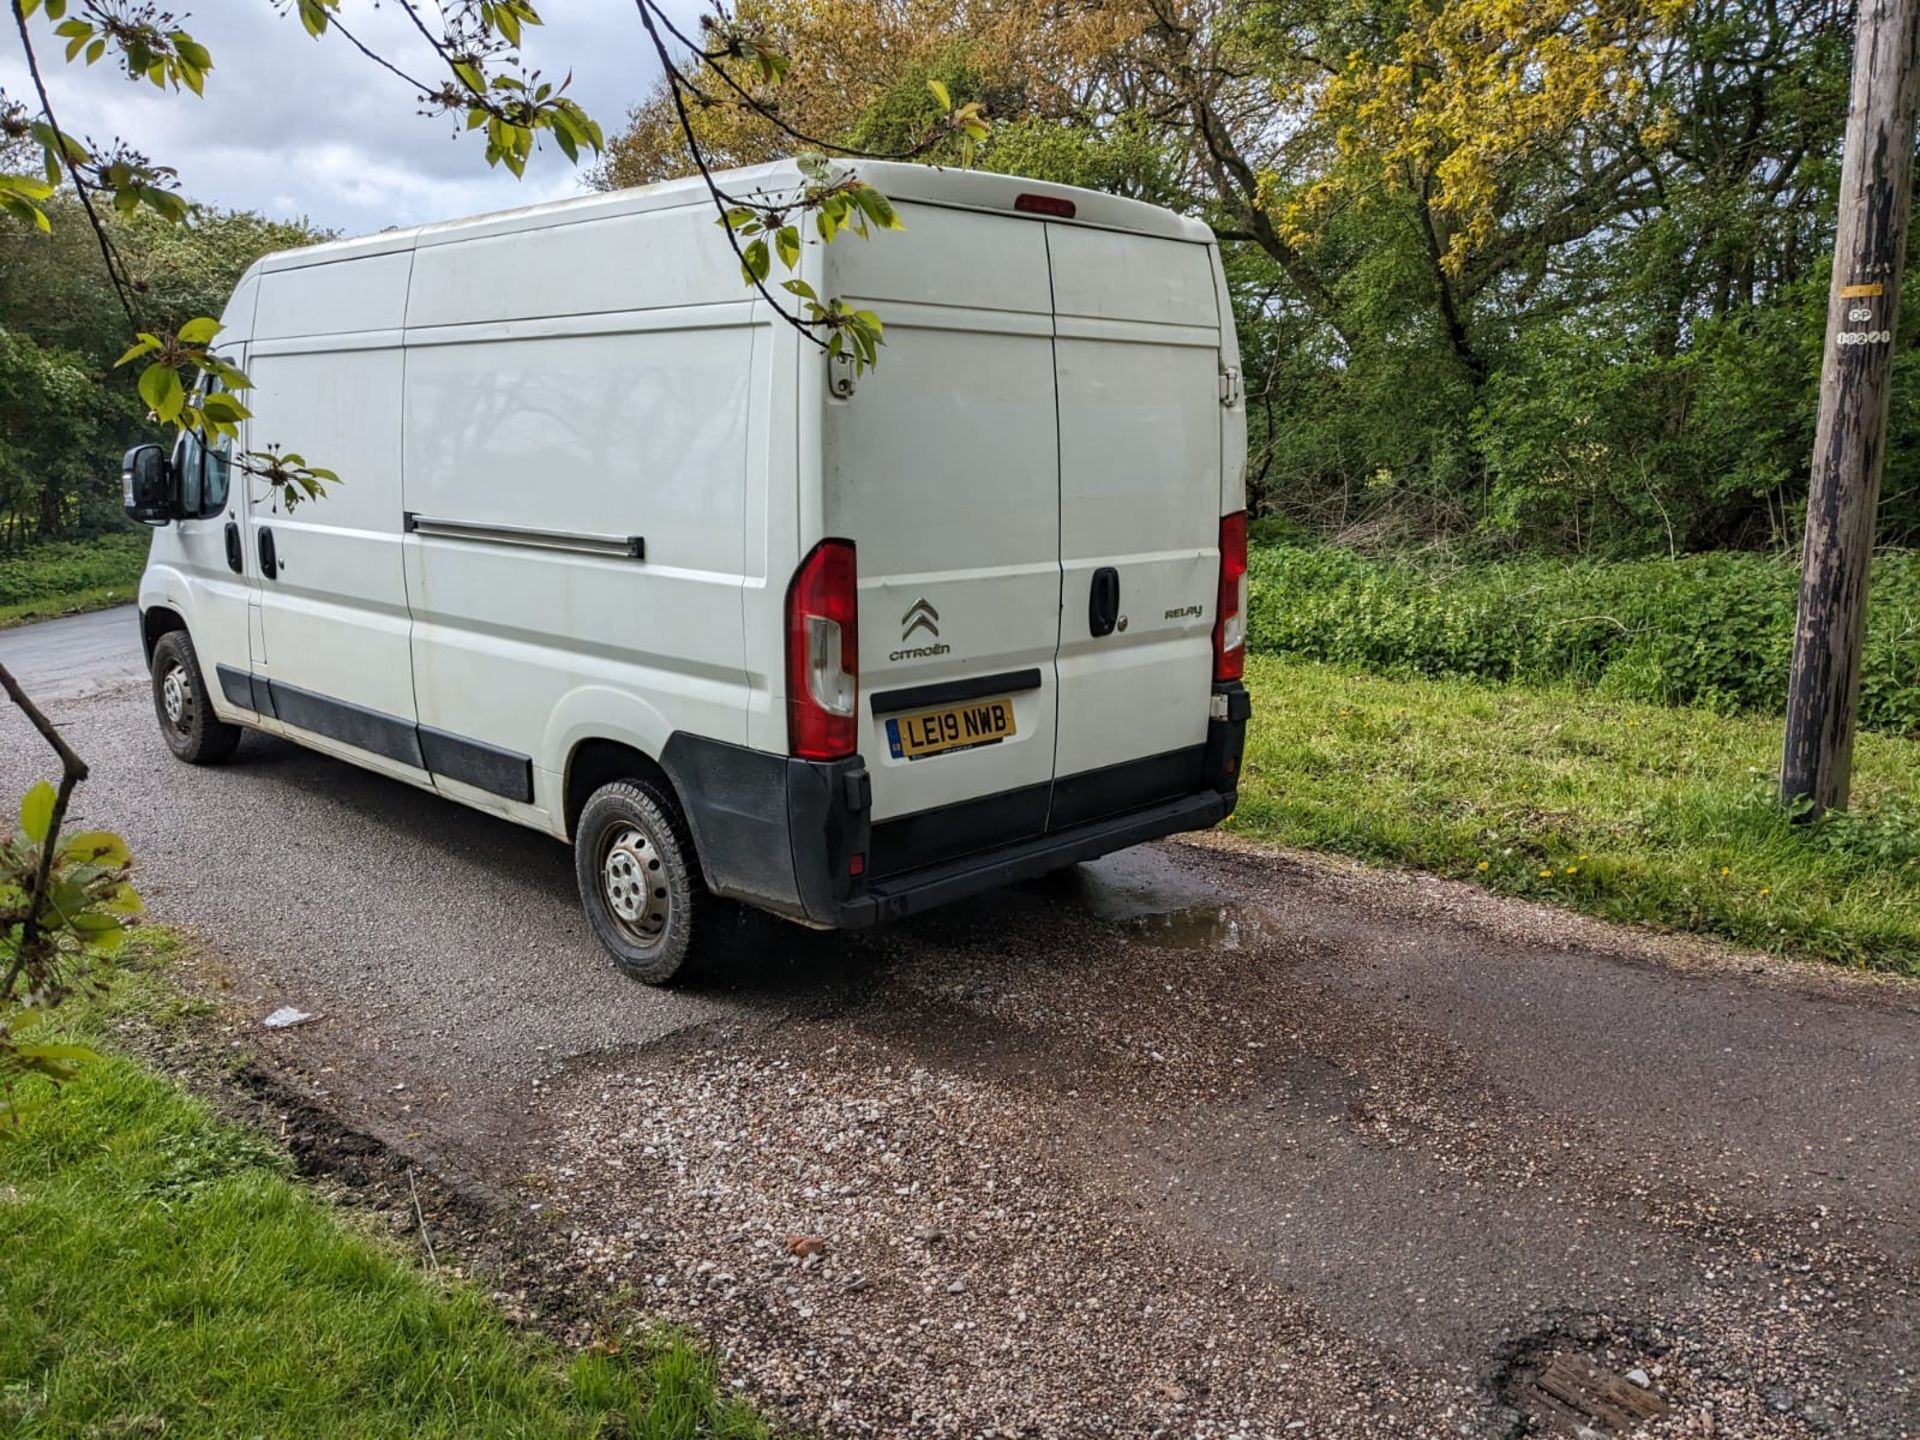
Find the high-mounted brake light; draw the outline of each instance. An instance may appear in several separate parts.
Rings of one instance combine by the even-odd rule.
[[[1074,201],[1065,198],[1033,193],[1022,193],[1015,199],[1014,208],[1023,212],[1062,219],[1073,219],[1078,212]]]
[[[1219,534],[1220,568],[1216,622],[1214,630],[1215,681],[1240,680],[1244,674],[1246,647],[1246,617],[1249,597],[1247,513],[1243,511],[1222,517]]]
[[[789,587],[786,605],[787,695],[791,755],[811,759],[834,759],[854,754],[857,747],[858,649],[855,547],[849,540],[821,540],[801,563]]]

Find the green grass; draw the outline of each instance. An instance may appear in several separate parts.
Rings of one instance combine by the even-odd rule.
[[[1255,655],[1247,673],[1256,700],[1235,828],[1251,836],[1428,870],[1612,919],[1708,933],[1756,947],[1920,976],[1920,741],[1864,733],[1856,751],[1853,810],[1814,826],[1792,824],[1773,800],[1779,721],[1614,700],[1577,688],[1520,688],[1456,680],[1360,677],[1314,662]]]
[[[108,607],[135,601],[151,538],[144,531],[116,532],[84,540],[52,542],[10,553],[0,552],[0,629],[52,616]]]
[[[10,1436],[383,1437],[765,1436],[766,1430],[742,1404],[720,1398],[711,1361],[680,1339],[638,1339],[623,1353],[568,1356],[543,1337],[513,1327],[470,1285],[425,1274],[395,1242],[370,1232],[290,1177],[286,1156],[261,1134],[215,1119],[204,1105],[126,1058],[108,1057],[36,1109],[22,1129],[0,1138],[0,1433]],[[81,1008],[79,1034],[91,1043],[113,1008],[177,1009],[150,980],[135,976],[112,1001]]]

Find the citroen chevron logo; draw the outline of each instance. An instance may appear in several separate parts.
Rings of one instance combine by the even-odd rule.
[[[937,638],[939,634],[938,621],[940,613],[924,598],[918,598],[902,617],[902,642],[908,640],[920,629]]]

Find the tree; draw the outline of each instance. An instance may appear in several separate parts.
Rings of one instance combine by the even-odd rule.
[[[70,532],[92,533],[122,525],[116,457],[145,433],[145,413],[130,373],[113,365],[127,347],[126,321],[76,201],[59,195],[45,203],[52,225],[48,233],[16,223],[0,223],[0,326],[9,341],[0,362],[0,406],[5,406],[7,443],[0,443],[0,549],[12,540]],[[194,206],[189,222],[176,225],[152,215],[103,216],[132,274],[146,311],[162,329],[176,329],[195,316],[217,311],[246,267],[263,254],[328,238],[311,227]],[[71,380],[56,391],[27,364],[32,357],[56,360]]]

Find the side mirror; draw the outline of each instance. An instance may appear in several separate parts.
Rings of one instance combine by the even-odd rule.
[[[123,507],[129,518],[150,526],[164,526],[175,517],[173,468],[161,446],[149,444],[133,448],[126,452],[122,465]]]

